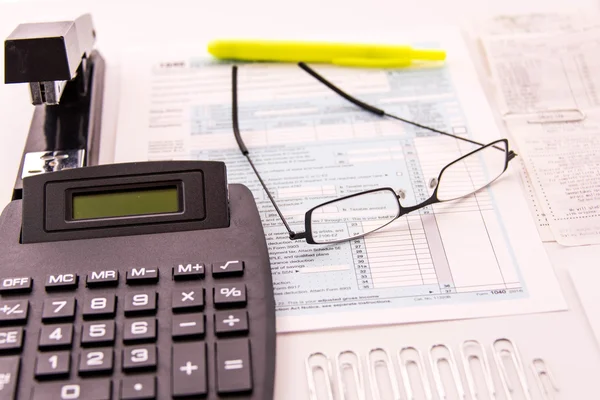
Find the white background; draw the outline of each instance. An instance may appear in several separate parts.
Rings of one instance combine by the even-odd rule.
[[[584,0],[489,1],[475,0],[399,0],[329,1],[321,0],[277,1],[256,0],[234,1],[123,1],[0,1],[0,38],[5,38],[18,23],[48,20],[72,19],[84,12],[91,12],[98,35],[97,47],[106,58],[109,66],[103,130],[102,161],[111,162],[114,128],[118,106],[119,61],[122,48],[137,45],[154,45],[159,52],[162,46],[195,43],[202,47],[209,38],[233,36],[285,38],[352,37],[362,36],[374,40],[381,37],[389,38],[395,31],[430,25],[460,25],[467,33],[493,14],[560,11],[599,12],[599,2]],[[276,393],[278,399],[306,399],[307,395],[303,362],[310,351],[323,351],[332,356],[348,348],[353,348],[363,356],[373,347],[386,346],[393,357],[393,351],[407,345],[419,346],[422,352],[437,341],[444,341],[456,351],[463,339],[475,338],[487,345],[497,338],[507,336],[519,344],[525,361],[538,357],[544,358],[552,369],[561,388],[560,399],[594,398],[584,394],[598,391],[594,379],[600,369],[600,359],[597,346],[568,276],[568,270],[571,266],[598,264],[600,246],[568,248],[546,243],[546,249],[557,274],[570,308],[568,312],[456,322],[443,322],[338,332],[309,333],[279,336]],[[9,202],[32,112],[27,87],[20,85],[0,85],[0,208]],[[480,66],[482,83],[489,88],[484,67]],[[474,56],[479,49],[476,42],[469,41]],[[0,77],[3,70],[3,52],[0,56]]]

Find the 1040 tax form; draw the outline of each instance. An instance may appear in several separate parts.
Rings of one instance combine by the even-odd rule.
[[[509,171],[489,188],[461,200],[428,207],[405,216],[379,232],[351,242],[322,246],[291,241],[247,162],[235,144],[231,119],[231,65],[209,61],[205,55],[191,50],[158,55],[154,51],[131,53],[123,59],[120,114],[117,132],[116,161],[179,159],[223,160],[227,165],[229,182],[246,184],[255,196],[268,241],[277,305],[279,331],[311,330],[336,327],[478,317],[566,309],[565,303],[520,189],[517,171]],[[262,176],[294,230],[303,230],[305,212],[320,202],[360,191],[387,186],[405,191],[409,200],[416,203],[430,196],[428,183],[447,163],[472,150],[474,146],[398,122],[369,115],[334,94],[294,65],[244,64],[238,69],[240,131]],[[341,88],[368,103],[405,118],[485,143],[499,137],[459,34],[443,34],[440,43],[450,54],[446,66],[392,70],[366,70],[325,66],[313,66]]]

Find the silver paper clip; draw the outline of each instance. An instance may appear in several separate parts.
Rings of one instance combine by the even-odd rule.
[[[560,391],[560,390],[551,372],[548,368],[544,360],[540,358],[537,358],[532,361],[531,366],[536,382],[544,400],[550,400],[555,399],[555,393]],[[550,387],[544,384],[544,376],[549,383]],[[548,390],[551,389],[552,391]]]
[[[439,398],[443,400],[447,399],[446,391],[443,384],[439,367],[439,362],[444,361],[448,363],[452,376],[458,398],[465,400],[466,396],[455,358],[450,348],[443,344],[435,344],[430,349],[429,356],[431,369],[433,374],[434,380]],[[441,355],[436,357],[433,352],[438,353],[443,351],[448,355]]]
[[[408,370],[408,365],[413,364],[418,368],[420,381],[423,388],[426,400],[432,400],[432,394],[428,377],[423,365],[423,361],[420,351],[414,347],[409,346],[401,349],[398,353],[398,359],[403,383],[407,396],[408,400],[416,400]],[[404,356],[409,352],[414,352],[417,357],[410,358]]]
[[[531,396],[519,351],[515,344],[508,339],[504,338],[500,338],[493,342],[494,357],[497,367],[499,370],[500,379],[506,394],[509,399],[512,399],[512,395],[514,392],[514,388],[512,385],[503,359],[508,357],[512,363],[517,375],[520,384],[523,391],[524,398],[527,400],[531,400]]]
[[[354,388],[355,397],[359,400],[366,400],[366,395],[364,387],[363,371],[360,359],[354,352],[350,350],[339,352],[337,359],[337,366],[338,370],[337,372],[339,396],[342,400],[349,398],[351,389]],[[353,387],[348,386],[344,377],[347,370],[351,371],[353,382]]]
[[[321,370],[325,376],[325,380],[326,400],[334,400],[332,380],[332,368],[330,360],[326,355],[320,352],[316,352],[308,355],[305,361],[305,367],[309,392],[309,400],[319,400],[317,384],[315,378],[315,372]]]
[[[393,364],[387,352],[382,348],[375,348],[370,351],[368,357],[368,368],[371,385],[371,391],[373,399],[382,399],[382,395],[377,377],[376,369],[381,366],[384,366],[387,372],[387,376],[389,380],[393,400],[401,400],[400,393],[398,386],[396,375]]]
[[[496,400],[496,392],[494,382],[491,374],[491,370],[484,347],[477,340],[466,340],[462,345],[460,349],[461,359],[464,367],[470,395],[472,399],[479,399],[480,397],[477,392],[477,388],[475,384],[473,372],[471,366],[471,361],[474,360],[478,362],[481,366],[489,399]]]

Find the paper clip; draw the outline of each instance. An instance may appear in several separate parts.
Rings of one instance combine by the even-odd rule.
[[[417,368],[426,399],[428,400],[432,400],[432,394],[428,377],[423,365],[423,361],[420,351],[414,347],[411,346],[400,349],[398,353],[398,360],[399,362],[401,375],[408,400],[416,400],[408,371],[408,364],[414,364]],[[415,352],[417,356],[416,358],[408,359],[405,360],[403,353],[409,352],[411,351]]]
[[[491,373],[491,369],[488,360],[484,347],[477,340],[466,340],[462,345],[460,349],[461,359],[464,367],[469,390],[471,398],[476,399],[480,398],[477,393],[477,389],[475,383],[472,369],[470,364],[472,360],[478,361],[481,366],[489,399],[496,400],[496,392],[495,387]],[[476,348],[478,351],[470,351],[470,347],[472,349]]]
[[[338,370],[337,373],[339,394],[340,399],[345,400],[349,395],[350,387],[348,387],[344,378],[345,374],[344,373],[346,369],[350,369],[352,373],[352,377],[354,381],[354,387],[356,391],[356,398],[359,400],[365,400],[366,396],[364,386],[364,381],[362,371],[362,365],[359,357],[351,350],[347,350],[339,353],[337,359],[337,366]],[[346,361],[343,359],[349,359]]]
[[[382,399],[382,395],[379,386],[376,369],[379,366],[385,366],[391,389],[393,398],[393,400],[401,400],[400,393],[398,386],[396,375],[393,364],[385,349],[381,348],[375,348],[370,351],[368,356],[369,368],[368,368],[371,385],[371,391],[373,399]],[[381,353],[383,355],[377,358],[377,353]]]
[[[316,352],[308,355],[305,361],[305,366],[309,391],[309,400],[319,400],[317,385],[315,378],[315,371],[321,370],[325,376],[325,384],[327,396],[327,400],[334,400],[332,380],[332,367],[329,358],[324,354],[320,352]]]
[[[500,372],[500,379],[506,394],[511,399],[514,388],[511,384],[503,359],[507,356],[509,357],[514,367],[518,377],[518,379],[523,390],[523,395],[526,400],[531,400],[531,396],[519,351],[515,344],[508,339],[504,338],[500,338],[493,342],[494,357],[497,367]],[[498,348],[500,344],[511,345],[506,348]]]
[[[456,392],[458,394],[458,398],[463,399],[467,398],[463,387],[460,375],[455,358],[451,349],[443,344],[434,344],[430,349],[429,356],[431,369],[432,371],[439,398],[443,400],[447,399],[447,395],[443,384],[439,367],[439,363],[443,361],[447,362],[451,372],[455,386]],[[439,352],[438,349],[446,352],[448,356],[441,356],[435,357],[433,353],[435,352]]]
[[[548,400],[555,399],[554,393],[555,392],[559,392],[560,390],[551,372],[547,366],[544,360],[540,358],[537,358],[532,360],[531,366],[536,382],[544,400]],[[549,383],[551,388],[554,392],[549,391],[547,385],[545,385],[543,379],[545,376]]]

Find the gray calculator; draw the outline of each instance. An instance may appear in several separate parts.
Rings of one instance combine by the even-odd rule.
[[[273,398],[275,363],[275,309],[269,258],[261,221],[251,192],[243,185],[227,184],[224,162],[170,161],[106,165],[65,170],[24,178],[22,200],[13,200],[0,216],[0,400],[135,399],[246,399],[265,400]]]

